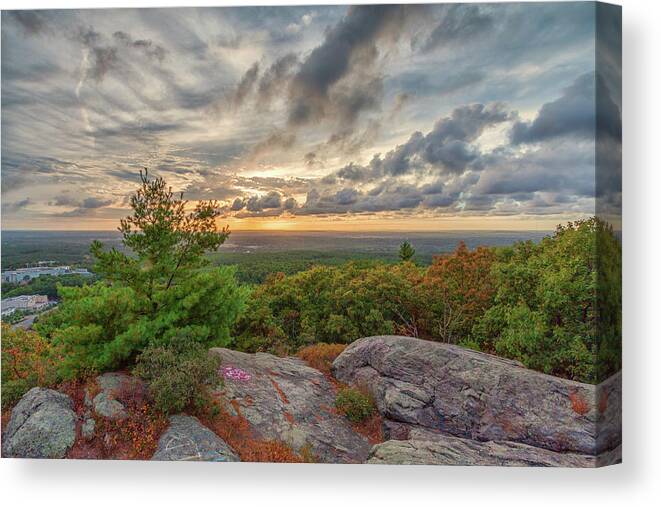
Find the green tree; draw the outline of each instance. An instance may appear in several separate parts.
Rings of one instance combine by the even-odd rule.
[[[411,261],[415,254],[415,250],[412,246],[408,241],[404,241],[400,246],[399,251],[399,259],[403,262]]]
[[[216,222],[220,212],[215,201],[200,201],[190,212],[182,194],[175,196],[162,178],[150,179],[146,172],[141,174],[141,188],[131,197],[130,204],[134,214],[120,221],[124,245],[131,250],[130,256],[115,249],[107,250],[97,241],[92,244],[91,251],[96,260],[95,270],[104,280],[92,286],[60,288],[60,295],[63,300],[57,311],[44,318],[36,327],[59,347],[64,358],[59,370],[62,377],[72,377],[89,372],[103,371],[132,363],[139,352],[149,345],[167,345],[174,336],[185,334],[191,340],[207,345],[228,345],[230,341],[230,327],[243,309],[247,293],[234,280],[235,269],[231,267],[208,268],[204,253],[218,248],[230,234],[227,228],[218,229]]]
[[[411,263],[394,264],[374,263],[366,265],[350,262],[340,267],[316,266],[307,271],[288,276],[276,274],[254,290],[248,304],[248,309],[236,324],[239,348],[248,351],[267,351],[290,355],[303,346],[318,342],[333,343],[348,343],[365,336],[396,333],[418,336],[418,292],[416,288],[421,276],[421,269]]]
[[[619,243],[609,228],[596,217],[559,226],[554,235],[543,239],[540,243],[522,242],[501,251],[501,258],[492,269],[496,290],[494,303],[474,326],[472,344],[480,349],[522,361],[526,366],[551,374],[585,382],[596,382],[617,371],[621,362],[619,339],[621,328],[621,251]]]

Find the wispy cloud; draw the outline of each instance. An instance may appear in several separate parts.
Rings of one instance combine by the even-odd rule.
[[[594,10],[589,4],[563,4],[491,4],[281,7],[120,10],[22,11],[2,14],[2,182],[4,227],[29,226],[31,220],[76,224],[122,212],[141,167],[166,176],[176,190],[185,190],[191,199],[214,198],[222,201],[227,219],[399,213],[411,220],[428,216],[582,214],[594,206],[594,151],[616,164],[622,153],[619,141],[620,107],[616,52],[604,48],[605,74],[594,74]],[[606,117],[595,119],[594,96]],[[595,149],[594,124],[603,135]]]

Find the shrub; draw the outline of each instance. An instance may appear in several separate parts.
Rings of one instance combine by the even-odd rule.
[[[354,423],[359,423],[369,418],[375,411],[375,406],[371,397],[358,389],[346,387],[340,390],[337,395],[335,405],[338,411],[346,417],[350,421]]]
[[[11,328],[9,325],[2,323],[2,405],[3,409],[13,405],[30,389],[37,386],[48,387],[56,382],[55,367],[57,360],[53,348],[44,338],[35,332]]]
[[[138,358],[134,373],[149,383],[149,392],[154,401],[155,407],[160,411],[167,414],[180,412],[192,404],[204,402],[206,390],[218,377],[217,373],[220,363],[220,359],[216,354],[211,354],[204,346],[192,340],[185,334],[178,334],[168,345],[150,346],[142,352]]]
[[[297,357],[307,362],[309,366],[318,370],[325,374],[330,375],[332,363],[343,351],[347,346],[344,344],[334,344],[318,343],[320,344],[311,345],[303,348],[297,353]]]

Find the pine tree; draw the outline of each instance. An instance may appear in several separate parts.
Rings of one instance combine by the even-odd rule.
[[[216,201],[201,201],[190,212],[182,194],[175,196],[162,178],[150,179],[146,171],[141,176],[141,187],[130,199],[133,214],[121,220],[119,229],[129,254],[113,249],[105,250],[98,240],[91,245],[91,253],[96,259],[95,271],[104,278],[93,286],[59,288],[63,303],[37,325],[39,331],[49,338],[63,357],[58,372],[61,377],[68,378],[130,365],[146,346],[167,346],[174,337],[185,335],[190,341],[209,346],[227,346],[230,342],[230,328],[243,310],[247,296],[247,289],[236,284],[234,267],[207,268],[204,253],[216,250],[230,234],[226,226],[219,229],[216,222],[220,212]]]
[[[404,241],[400,246],[399,253],[399,258],[402,262],[406,262],[411,261],[415,254],[415,250],[412,246],[408,241]]]

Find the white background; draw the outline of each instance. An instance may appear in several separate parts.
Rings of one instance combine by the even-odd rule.
[[[661,83],[659,67],[661,44],[661,1],[624,0],[624,114],[624,405],[624,465],[597,470],[363,466],[119,462],[19,460],[0,460],[0,502],[7,506],[38,505],[85,505],[90,507],[136,505],[261,505],[352,506],[395,505],[404,507],[487,504],[491,506],[524,506],[653,505],[661,501],[661,442],[659,374],[661,367],[661,335],[658,324],[661,317],[659,301],[661,260],[660,224],[661,182],[661,130],[659,126]],[[164,0],[66,1],[0,1],[1,9],[109,7],[315,3],[276,1],[178,1]]]

